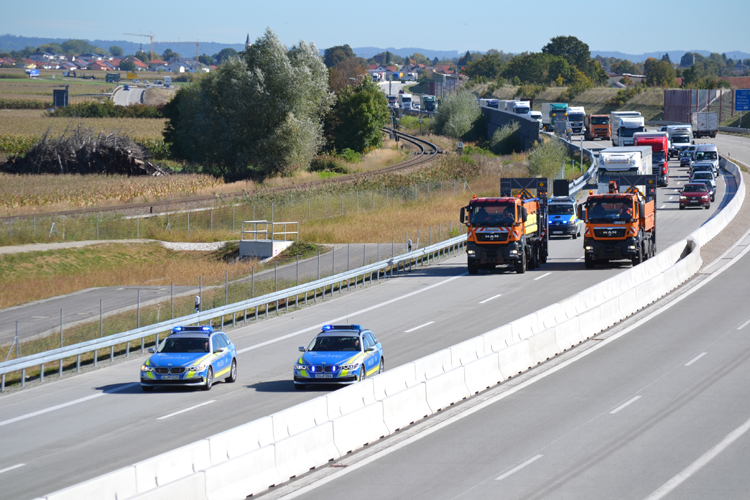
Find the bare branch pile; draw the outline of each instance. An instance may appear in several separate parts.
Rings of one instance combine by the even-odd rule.
[[[135,176],[157,176],[168,175],[165,171],[148,161],[149,154],[145,147],[133,142],[130,138],[112,133],[96,133],[91,129],[79,125],[71,132],[67,131],[58,138],[49,138],[49,129],[44,137],[28,150],[23,156],[19,155],[9,160],[2,168],[6,172],[20,174],[113,174]]]

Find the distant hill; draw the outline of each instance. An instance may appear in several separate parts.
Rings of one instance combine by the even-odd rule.
[[[459,57],[465,54],[465,52],[453,51],[440,51],[421,48],[399,48],[399,49],[391,47],[386,48],[370,47],[358,47],[352,49],[357,56],[368,59],[380,53],[388,51],[399,56],[404,57],[409,56],[415,53],[420,53],[430,59],[434,59],[436,56],[439,60],[444,58],[451,59]]]
[[[667,52],[670,58],[673,63],[679,63],[682,56],[687,52],[698,53],[706,57],[710,55],[711,51],[701,50],[675,50],[669,51],[651,52],[637,55],[624,53],[615,51],[601,51],[591,50],[591,57],[599,56],[604,57],[613,57],[621,59],[626,59],[632,62],[642,62],[651,57],[659,60]],[[745,59],[750,58],[750,54],[738,51],[724,52],[728,58],[735,59]]]

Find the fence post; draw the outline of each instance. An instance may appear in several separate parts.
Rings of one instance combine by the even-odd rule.
[[[137,328],[140,328],[140,289],[138,289],[137,292]]]
[[[296,259],[296,277],[295,286],[298,286],[299,284],[299,254],[297,254]]]
[[[190,212],[187,212],[187,234],[189,237],[190,233]]]
[[[251,298],[254,298],[254,266],[252,266],[251,273]],[[257,311],[257,306],[256,309]]]
[[[228,270],[226,270],[225,273],[225,305],[228,305]],[[222,318],[222,323],[223,321],[223,316]]]
[[[319,249],[318,253],[317,272],[317,278],[319,281],[320,277],[320,273],[321,269],[320,264],[320,256],[321,254]]]
[[[172,282],[170,286],[171,306],[171,314],[170,319],[174,319],[174,285]]]
[[[277,267],[278,261],[275,260],[274,263],[274,281],[275,287],[274,291],[277,292],[278,290],[277,271]]]
[[[100,338],[104,337],[103,336],[103,299],[100,299]]]

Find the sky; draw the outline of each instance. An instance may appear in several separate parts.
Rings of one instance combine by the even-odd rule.
[[[347,44],[353,47],[420,47],[434,50],[485,51],[492,48],[507,52],[538,51],[554,36],[574,36],[587,43],[592,51],[617,51],[630,54],[675,50],[708,50],[713,52],[750,51],[750,32],[743,23],[731,27],[731,19],[747,19],[750,6],[747,0],[680,0],[667,2],[662,0],[639,0],[592,2],[539,0],[526,2],[481,0],[432,0],[423,3],[369,2],[346,0],[219,0],[212,2],[201,0],[181,0],[177,2],[133,0],[108,2],[85,0],[62,2],[58,0],[4,0],[0,13],[0,34],[61,38],[146,41],[137,37],[124,37],[124,33],[154,33],[156,41],[195,40],[226,43],[243,43],[249,32],[251,40],[261,36],[267,27],[271,28],[287,46],[302,40],[315,43],[318,48]]]

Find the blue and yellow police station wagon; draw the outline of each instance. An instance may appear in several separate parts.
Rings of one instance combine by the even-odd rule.
[[[382,346],[371,331],[364,329],[359,325],[325,325],[307,348],[299,347],[302,354],[295,363],[293,372],[295,388],[302,391],[308,384],[352,384],[384,371],[384,360]]]
[[[156,387],[192,386],[207,390],[211,388],[215,380],[222,378],[229,383],[235,382],[237,378],[236,348],[224,333],[216,331],[210,326],[185,327],[181,326],[174,328],[169,336],[155,348],[150,348],[149,352],[155,353],[141,366],[140,381],[142,390],[147,392]]]
[[[582,220],[577,218],[576,211],[577,203],[574,197],[569,197],[554,197],[550,198],[548,203],[549,211],[548,221],[549,227],[549,235],[553,237],[560,236],[570,236],[574,239],[581,236],[584,223]]]

